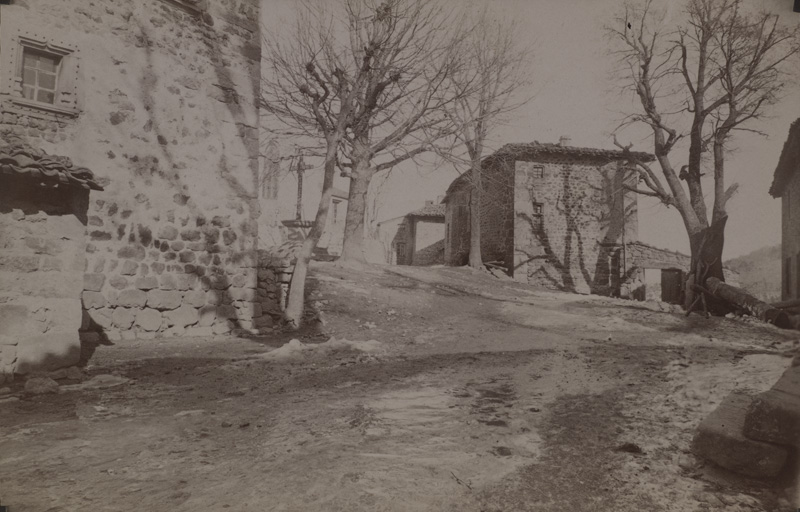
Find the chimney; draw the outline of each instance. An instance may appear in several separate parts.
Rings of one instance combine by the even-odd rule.
[[[559,140],[559,145],[562,146],[571,146],[571,137],[567,135],[562,135]]]
[[[426,200],[425,202],[425,206],[430,206],[434,204],[435,203],[431,200]]]

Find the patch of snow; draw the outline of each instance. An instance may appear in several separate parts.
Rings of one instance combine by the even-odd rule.
[[[306,344],[297,339],[293,339],[282,346],[259,356],[260,358],[270,360],[279,360],[302,356],[305,354],[318,354],[338,350],[354,350],[367,353],[372,353],[380,351],[381,347],[380,343],[376,340],[359,341],[343,339],[339,339],[332,337],[324,343]]]

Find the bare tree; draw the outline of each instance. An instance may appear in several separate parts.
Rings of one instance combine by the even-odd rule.
[[[483,267],[481,252],[481,200],[483,188],[481,172],[481,163],[487,143],[487,138],[493,126],[502,121],[505,115],[525,104],[528,98],[519,97],[523,90],[529,84],[530,60],[533,54],[532,48],[520,45],[520,25],[513,20],[496,18],[487,7],[472,14],[471,29],[465,40],[465,51],[469,65],[450,75],[448,79],[455,92],[455,100],[445,105],[444,110],[454,127],[452,146],[437,151],[462,173],[469,169],[470,199],[470,237],[469,266],[478,269]]]
[[[641,108],[627,117],[623,124],[644,123],[652,133],[653,147],[662,175],[643,162],[634,160],[641,184],[635,191],[658,199],[667,206],[674,206],[680,214],[689,237],[692,256],[692,280],[701,276],[722,278],[722,251],[727,202],[736,191],[738,185],[725,186],[725,154],[734,133],[743,130],[754,131],[749,122],[763,117],[768,108],[779,100],[787,75],[787,61],[800,51],[800,35],[797,28],[789,29],[779,24],[778,16],[767,13],[749,13],[741,0],[689,0],[685,5],[686,22],[673,30],[664,29],[652,1],[648,0],[638,6],[627,4],[624,13],[608,31],[616,43],[622,67],[619,75],[636,95]],[[713,205],[710,217],[703,186],[709,159],[713,170]],[[688,138],[688,152],[684,155],[679,141]],[[685,161],[678,172],[673,165],[673,158]],[[687,286],[687,303],[692,300],[692,286]],[[615,140],[616,145],[627,150],[632,146],[624,146]]]
[[[326,224],[340,147],[351,119],[354,95],[344,79],[336,79],[338,63],[345,57],[335,52],[337,47],[333,43],[334,33],[323,5],[319,3],[305,3],[300,6],[297,20],[287,33],[264,30],[264,65],[266,69],[261,85],[261,108],[272,116],[272,121],[278,124],[272,130],[280,137],[307,142],[309,147],[316,147],[323,160],[323,181],[322,194],[313,225],[299,251],[290,287],[287,307],[284,314],[287,324],[295,328],[301,326],[304,309],[305,282],[309,263]],[[334,75],[322,75],[328,70],[334,70]]]
[[[363,248],[366,198],[371,180],[376,173],[389,169],[430,149],[431,143],[451,133],[453,125],[442,108],[455,100],[448,78],[465,64],[462,43],[465,25],[442,3],[423,0],[344,0],[348,40],[343,51],[349,57],[330,76],[330,80],[345,82],[347,92],[354,95],[352,118],[345,137],[342,165],[351,180],[341,262],[360,263],[366,261]]]

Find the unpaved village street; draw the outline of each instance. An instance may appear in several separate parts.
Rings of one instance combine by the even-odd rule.
[[[791,362],[797,334],[745,319],[687,317],[665,305],[543,291],[462,268],[371,267],[359,272],[315,262],[310,292],[321,319],[305,331],[252,339],[225,337],[123,341],[95,349],[84,378],[105,374],[95,387],[65,379],[58,394],[26,394],[18,380],[0,398],[0,500],[14,512],[99,511],[524,511],[776,511],[787,505],[784,487],[733,478],[695,459],[688,449],[697,424],[734,388],[768,389]]]

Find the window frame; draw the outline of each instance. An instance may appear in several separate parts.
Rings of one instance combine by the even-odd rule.
[[[55,105],[58,98],[59,87],[63,56],[23,46],[21,64],[19,68],[22,80],[23,96],[26,100]],[[42,58],[54,60],[54,71],[50,72],[45,71],[41,66]],[[53,85],[51,89],[42,84],[42,74],[53,75]],[[38,98],[43,90],[53,94],[52,101],[44,101]],[[30,84],[26,84],[25,77],[28,70],[32,70],[35,76],[34,82]],[[26,65],[26,56],[35,57],[36,66],[32,67]],[[32,98],[27,97],[25,89],[28,88],[32,89]]]
[[[531,179],[544,179],[545,175],[545,165],[533,164],[531,167]]]
[[[77,47],[58,36],[47,31],[48,36],[43,29],[38,32],[19,29],[3,37],[2,44],[4,49],[0,66],[0,70],[5,78],[0,86],[0,91],[4,100],[4,109],[12,108],[27,115],[61,118],[77,117],[81,110],[81,97],[79,89],[79,70],[80,66]],[[56,88],[54,92],[54,103],[25,98],[23,87],[24,57],[27,51],[57,58],[59,62],[56,77]]]

